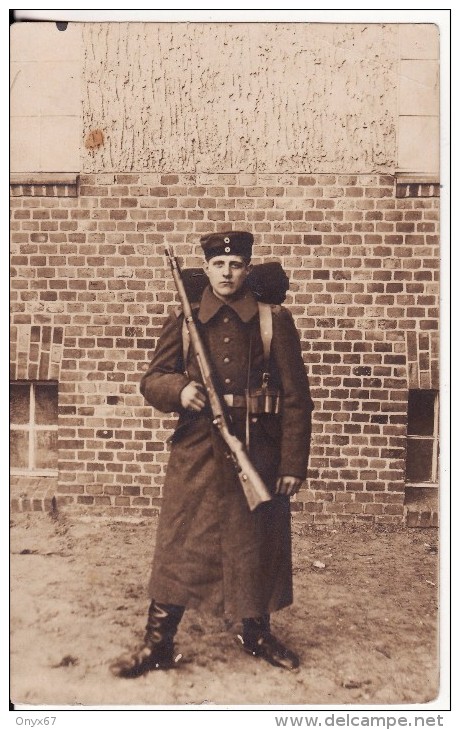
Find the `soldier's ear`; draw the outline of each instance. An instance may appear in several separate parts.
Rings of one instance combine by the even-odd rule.
[[[246,266],[247,275],[248,274],[252,271],[253,268],[253,264],[252,263],[248,263]]]
[[[206,274],[207,274],[209,270],[209,266],[208,261],[204,260],[203,263],[203,269]]]

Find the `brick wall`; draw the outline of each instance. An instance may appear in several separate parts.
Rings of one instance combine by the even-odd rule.
[[[139,394],[139,379],[150,358],[165,314],[176,302],[173,284],[163,256],[164,242],[172,243],[185,266],[200,265],[199,235],[215,228],[247,228],[255,234],[255,261],[274,257],[282,262],[292,282],[287,302],[295,317],[310,378],[315,409],[309,480],[292,505],[306,520],[318,523],[338,521],[401,522],[403,515],[407,390],[409,386],[438,388],[438,201],[436,185],[399,187],[390,175],[204,174],[101,174],[81,175],[78,186],[12,186],[12,219],[11,298],[13,331],[22,345],[13,348],[12,378],[27,377],[26,360],[39,356],[31,346],[45,343],[51,332],[63,332],[54,352],[59,379],[59,472],[55,496],[73,505],[116,514],[150,515],[158,510],[168,453],[165,442],[176,417],[152,411]]]

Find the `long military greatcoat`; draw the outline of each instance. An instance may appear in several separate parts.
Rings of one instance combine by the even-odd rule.
[[[290,503],[289,497],[277,495],[250,512],[232,462],[226,456],[226,448],[212,423],[211,415],[206,407],[199,415],[181,408],[180,393],[190,380],[201,381],[198,365],[190,349],[185,367],[183,362],[182,315],[173,312],[166,321],[152,361],[141,382],[141,391],[149,403],[162,412],[179,412],[179,420],[173,436],[149,589],[150,595],[159,602],[204,609],[236,619],[254,617],[283,608],[292,602]],[[308,460],[312,404],[298,336],[291,314],[286,308],[272,307],[273,333],[271,349],[271,384],[282,391],[283,402],[281,415],[259,415],[250,417],[250,459],[273,494],[278,476],[287,475],[305,479]],[[216,297],[208,286],[203,295],[195,320],[212,362],[216,384],[221,394],[244,395],[249,381],[250,388],[261,388],[264,360],[257,302],[248,288],[243,290],[240,297],[228,305]],[[246,410],[240,407],[229,409],[235,433],[245,441]]]

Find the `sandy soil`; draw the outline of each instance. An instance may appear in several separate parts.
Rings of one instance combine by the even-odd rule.
[[[151,673],[135,680],[116,679],[109,673],[108,664],[142,638],[148,603],[146,589],[156,525],[150,521],[119,521],[66,514],[22,513],[11,516],[11,691],[13,703],[23,704],[103,706],[124,705],[285,705],[342,704],[346,705],[424,703],[434,699],[438,691],[438,562],[436,529],[339,528],[319,531],[294,522],[295,605],[272,618],[274,632],[300,653],[302,666],[293,672],[282,671],[244,653],[234,640],[238,627],[191,611],[185,613],[177,638],[177,647],[186,660],[177,670]]]

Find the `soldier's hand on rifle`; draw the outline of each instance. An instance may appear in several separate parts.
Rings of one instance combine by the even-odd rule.
[[[204,407],[206,403],[206,399],[204,387],[202,384],[192,380],[189,384],[184,387],[180,394],[181,405],[186,409],[200,412]]]
[[[276,485],[276,494],[284,495],[288,496],[292,496],[298,492],[302,484],[302,480],[296,477],[286,475],[278,478]]]

